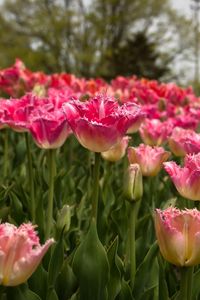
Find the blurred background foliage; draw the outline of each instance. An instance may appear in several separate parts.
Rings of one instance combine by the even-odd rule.
[[[64,71],[88,78],[100,76],[108,80],[120,74],[126,76],[133,74],[145,77],[165,80],[181,81],[187,80],[187,70],[183,71],[180,64],[175,68],[173,63],[192,58],[194,54],[193,45],[193,33],[191,29],[191,21],[180,15],[170,7],[170,0],[48,0],[1,0],[0,15],[0,68],[5,68],[14,63],[16,57],[21,58],[29,69],[36,70],[42,70],[48,73]]]

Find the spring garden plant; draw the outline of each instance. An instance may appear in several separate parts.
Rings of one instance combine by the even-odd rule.
[[[198,299],[200,295],[200,245],[199,238],[200,230],[199,193],[200,173],[200,144],[199,139],[200,101],[191,88],[184,89],[172,83],[167,84],[134,77],[117,77],[108,84],[101,78],[88,80],[64,73],[47,75],[41,72],[33,72],[27,69],[21,60],[16,60],[15,65],[0,71],[0,127],[1,131],[0,162],[1,167],[0,194],[0,300],[107,300]]]

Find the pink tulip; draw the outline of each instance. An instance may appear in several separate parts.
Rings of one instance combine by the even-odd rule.
[[[121,159],[125,154],[128,144],[130,137],[126,137],[128,136],[124,137],[123,137],[121,141],[112,147],[112,148],[105,152],[102,152],[101,154],[104,159],[113,162],[115,162]]]
[[[141,144],[137,148],[131,147],[128,148],[128,157],[130,164],[138,163],[140,166],[143,176],[156,176],[161,169],[162,167],[162,163],[168,159],[170,155],[170,152],[164,150],[164,148],[160,147],[152,147],[147,145]]]
[[[173,124],[169,122],[165,121],[166,122],[162,122],[156,119],[151,119],[153,120],[146,120],[145,123],[142,124],[139,130],[140,134],[141,137],[144,143],[153,146],[159,146],[167,141],[168,138],[171,133],[173,128]]]
[[[177,156],[184,156],[187,154],[196,154],[200,152],[200,135],[193,131],[193,130],[176,127],[173,131],[171,136],[169,138],[168,143],[169,141],[169,146],[172,152]]]
[[[36,269],[47,251],[54,241],[53,239],[48,239],[42,247],[39,242],[39,239],[33,225],[29,223],[27,224],[23,224],[17,228],[17,227],[11,224],[6,223],[0,225],[0,284],[7,286],[15,286],[20,284],[26,281],[32,274]]]
[[[199,154],[193,155],[187,154],[184,160],[184,167],[182,167],[178,166],[175,162],[168,162],[164,163],[164,167],[167,172],[170,176],[179,193],[184,197],[191,200],[196,200],[200,201],[200,152]]]
[[[170,207],[163,211],[156,209],[155,214],[155,224],[156,234],[161,253],[166,260],[175,265],[180,266],[191,266],[196,265],[200,263],[200,212],[196,209],[190,209],[180,210],[176,208]]]
[[[66,115],[67,120],[81,145],[90,150],[96,152],[104,152],[108,150],[116,144],[120,142],[122,138],[129,128],[136,124],[140,118],[144,119],[144,113],[142,112],[140,107],[135,104],[126,104],[120,107],[115,99],[106,95],[98,95],[89,101],[83,102],[77,101],[73,101],[63,104],[63,109]]]
[[[29,124],[28,128],[32,135],[35,142],[38,146],[39,147],[45,149],[53,149],[61,147],[64,143],[71,132],[71,131],[66,121],[65,116],[61,110],[47,111],[44,109],[38,109],[34,111],[34,112],[29,118]]]

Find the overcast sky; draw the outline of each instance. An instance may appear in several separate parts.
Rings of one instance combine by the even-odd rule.
[[[191,0],[171,0],[172,6],[182,13],[186,14],[189,17],[191,17],[192,13],[191,7],[191,3],[194,1]]]

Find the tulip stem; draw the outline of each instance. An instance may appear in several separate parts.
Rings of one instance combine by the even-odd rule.
[[[6,178],[8,174],[8,160],[9,162],[8,155],[8,129],[5,129],[4,132],[4,153],[3,168],[3,174],[4,178]]]
[[[34,183],[33,168],[32,157],[30,143],[30,138],[28,133],[26,131],[25,135],[26,147],[27,152],[28,166],[27,170],[29,182],[30,194],[30,203],[31,207],[30,209],[32,222],[34,223],[35,221],[35,200],[34,187]]]
[[[53,207],[54,189],[54,182],[56,170],[55,157],[55,149],[48,149],[47,152],[48,165],[49,173],[49,187],[48,198],[47,215],[46,234],[45,238],[47,239],[50,237],[53,221]]]
[[[195,268],[191,267],[182,267],[181,270],[181,278],[180,287],[180,291],[179,295],[178,300],[191,300],[192,298],[192,288],[193,270]]]
[[[130,284],[132,290],[134,286],[134,285],[136,269],[136,259],[135,240],[136,222],[137,218],[138,206],[139,201],[135,202],[131,202],[130,205],[131,206],[130,211],[129,229],[130,237],[129,235],[130,245]]]
[[[93,185],[92,202],[92,216],[94,217],[95,221],[96,222],[97,222],[98,208],[99,189],[99,179],[100,161],[100,157],[101,159],[100,153],[96,153],[95,151],[95,158],[93,178]]]

